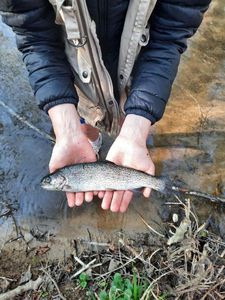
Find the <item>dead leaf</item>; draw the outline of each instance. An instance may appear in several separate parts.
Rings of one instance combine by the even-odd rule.
[[[36,255],[43,255],[49,251],[50,249],[51,248],[47,245],[43,246],[41,246],[36,249]]]

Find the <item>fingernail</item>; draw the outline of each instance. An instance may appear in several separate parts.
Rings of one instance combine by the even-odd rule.
[[[89,203],[90,201],[91,203],[93,199],[91,198],[85,198],[85,201]]]
[[[115,213],[119,211],[118,208],[112,207],[111,210],[111,212]]]
[[[107,210],[109,208],[107,206],[103,205],[101,205],[101,207],[103,210]]]

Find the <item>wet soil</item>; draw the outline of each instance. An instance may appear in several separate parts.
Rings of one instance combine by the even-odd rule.
[[[196,35],[189,43],[189,49],[183,57],[173,91],[163,119],[152,128],[152,136],[149,141],[149,149],[156,166],[157,173],[169,176],[173,179],[179,180],[192,189],[219,195],[225,195],[225,162],[224,158],[225,136],[225,111],[224,107],[225,95],[225,15],[224,4],[218,0],[213,5],[207,14],[201,27]],[[68,245],[68,240],[83,238],[95,240],[107,240],[118,231],[122,231],[131,236],[149,232],[149,230],[139,217],[137,210],[150,225],[160,231],[162,224],[170,219],[172,207],[164,204],[166,200],[154,191],[149,201],[139,195],[135,195],[135,199],[126,214],[115,214],[101,210],[99,200],[75,209],[68,208],[64,194],[44,191],[40,188],[39,181],[48,171],[48,164],[51,153],[52,144],[10,115],[2,106],[0,112],[0,215],[4,214],[7,210],[14,211],[6,217],[0,219],[0,244],[2,245],[12,237],[17,237],[15,222],[26,236],[33,227],[52,233],[58,240],[63,239],[64,246],[55,250],[55,255],[61,256]],[[27,79],[27,74],[22,62],[21,56],[16,49],[13,35],[7,27],[0,22],[0,99],[44,132],[50,133],[51,127],[48,117],[36,108],[32,92]],[[225,237],[225,222],[224,207],[206,202],[201,199],[194,199],[193,204],[199,218],[203,221],[210,219],[213,229]],[[105,153],[111,141],[106,138],[103,153]]]

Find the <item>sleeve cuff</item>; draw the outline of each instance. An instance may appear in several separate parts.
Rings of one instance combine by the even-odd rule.
[[[72,98],[61,98],[50,102],[43,105],[39,105],[39,107],[47,113],[48,113],[48,110],[57,105],[64,104],[68,103],[73,104],[77,107],[78,101],[78,99]]]
[[[156,95],[152,94],[148,91],[144,90],[133,90],[128,97],[124,108],[126,114],[132,114],[139,115],[146,118],[151,121],[152,125],[161,119],[162,116],[164,112],[166,104],[165,100],[162,99]]]
[[[132,114],[141,116],[149,120],[150,120],[152,126],[157,120],[154,117],[154,116],[147,112],[141,109],[135,108],[130,108],[125,110],[126,115]]]

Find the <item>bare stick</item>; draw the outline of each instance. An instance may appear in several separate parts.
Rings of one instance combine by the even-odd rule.
[[[83,272],[90,268],[94,263],[96,260],[96,258],[94,259],[86,265],[85,265],[77,272],[73,275],[72,275],[70,279],[72,279],[76,277],[82,273]]]
[[[139,255],[136,250],[129,246],[130,245],[125,244],[124,240],[123,239],[119,239],[119,243],[121,243],[125,248],[129,250],[134,257],[138,257],[138,258],[144,265],[149,264],[141,257],[139,257]]]
[[[204,198],[210,200],[211,202],[218,203],[224,203],[225,205],[225,198],[216,196],[210,194],[197,191],[193,191],[181,188],[174,186],[172,188],[173,191],[177,191],[182,193],[186,195],[190,195]]]
[[[17,296],[30,290],[37,290],[43,281],[43,279],[42,277],[38,277],[35,281],[31,280],[27,283],[23,285],[19,286],[13,290],[12,290],[0,295],[0,300],[9,300],[13,299]]]
[[[56,282],[48,272],[43,268],[40,270],[43,271],[46,275],[52,282],[54,285],[58,293],[58,295],[62,300],[66,300],[66,299],[62,294]]]
[[[165,238],[165,234],[164,236],[162,233],[160,233],[150,226],[144,219],[141,214],[137,211],[136,211],[143,223],[153,232],[159,236]]]
[[[148,297],[151,291],[152,286],[158,281],[162,278],[172,273],[173,273],[173,271],[169,271],[165,273],[160,276],[152,281],[148,288],[146,289],[140,300],[150,299]]]
[[[138,253],[138,256],[135,257],[131,259],[127,262],[111,271],[109,271],[103,274],[98,274],[99,276],[94,279],[98,279],[106,276],[112,274],[112,273],[121,269],[128,265],[132,262],[133,262],[137,259],[139,259],[139,256],[140,258],[143,252],[142,250],[139,255]]]
[[[223,285],[225,281],[225,279],[219,282],[211,288],[208,290],[208,292],[200,299],[202,300],[206,299],[209,294],[215,289],[219,286],[223,286]]]
[[[0,215],[0,218],[4,217],[8,217],[12,212],[11,208],[10,210],[9,208],[8,210]]]
[[[1,105],[7,110],[9,114],[13,116],[18,120],[29,127],[31,129],[38,133],[40,135],[53,143],[55,143],[55,139],[48,134],[44,132],[43,132],[32,124],[22,116],[21,116],[17,113],[10,107],[2,101],[0,99],[0,105]]]
[[[4,277],[0,276],[1,281],[2,280],[6,280],[10,282],[16,282],[17,280],[16,279],[12,279],[7,277]]]
[[[87,265],[81,261],[77,256],[74,256],[74,258],[80,265],[85,266]]]
[[[86,244],[91,245],[103,247],[110,247],[110,244],[108,243],[102,243],[94,241],[88,242],[90,241],[82,241],[82,244]]]

